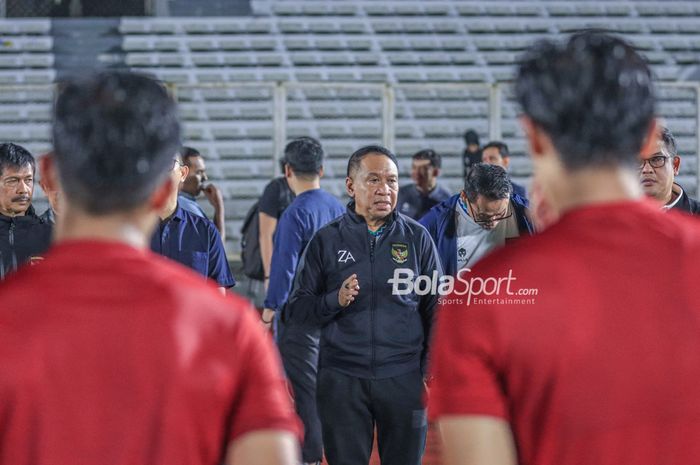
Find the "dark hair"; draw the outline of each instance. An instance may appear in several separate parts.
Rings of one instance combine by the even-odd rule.
[[[70,201],[80,206],[89,213],[97,215],[129,210],[143,204],[165,178],[180,147],[180,128],[175,104],[161,85],[147,77],[127,72],[103,72],[89,77],[72,80],[66,83],[55,104],[53,134],[55,156],[63,188]]]
[[[660,131],[659,136],[662,143],[665,149],[671,157],[677,157],[678,155],[676,142],[674,137],[670,130],[666,127],[662,127],[658,130]]]
[[[505,169],[500,166],[481,163],[473,164],[470,172],[465,180],[465,185],[464,190],[468,199],[473,203],[479,195],[483,196],[490,200],[499,200],[510,197],[512,193],[512,184]]]
[[[183,146],[180,150],[180,154],[182,163],[189,165],[189,159],[193,157],[202,157],[201,153],[197,150],[191,147],[187,146]]]
[[[479,137],[476,131],[470,129],[466,131],[465,130],[464,137],[465,142],[467,145],[474,144],[479,145]]]
[[[311,137],[304,136],[294,139],[286,145],[284,152],[284,162],[289,165],[297,177],[309,180],[313,179],[318,176],[323,165],[324,151],[319,141]]]
[[[430,160],[430,165],[436,168],[441,168],[441,157],[438,153],[431,149],[424,149],[416,153],[412,156],[412,160]]]
[[[19,169],[28,164],[32,167],[32,172],[35,172],[35,160],[31,153],[22,146],[11,143],[0,144],[0,174],[1,176],[6,168],[10,168]]]
[[[368,145],[356,150],[350,157],[347,167],[347,177],[351,177],[359,170],[361,161],[364,157],[370,154],[377,154],[384,155],[392,161],[398,169],[398,162],[396,156],[388,149],[379,145]]]
[[[485,145],[482,149],[482,153],[489,148],[496,148],[501,156],[502,157],[510,157],[510,153],[507,144],[500,141],[491,141]]]
[[[519,65],[515,85],[516,98],[525,114],[550,137],[566,168],[573,170],[594,166],[629,165],[635,164],[645,136],[654,118],[655,100],[651,72],[645,60],[624,40],[602,32],[589,30],[572,35],[567,42],[548,40],[539,41],[526,52]]]

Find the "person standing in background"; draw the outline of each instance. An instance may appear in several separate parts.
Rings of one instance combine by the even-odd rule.
[[[472,129],[468,129],[464,134],[465,148],[462,155],[463,169],[463,177],[465,180],[472,166],[482,161],[482,154],[479,142],[479,137],[476,131]]]
[[[424,216],[431,208],[450,197],[450,192],[438,183],[442,162],[440,155],[431,149],[426,149],[413,154],[411,168],[411,177],[414,183],[403,186],[399,190],[397,207],[401,213],[417,220]]]
[[[206,214],[195,200],[202,192],[214,209],[214,216],[213,221],[224,244],[226,239],[225,222],[225,208],[222,193],[213,183],[207,183],[208,179],[204,158],[199,151],[190,147],[183,147],[181,151],[182,163],[189,168],[188,174],[186,179],[181,185],[179,202],[184,209],[207,219]]]
[[[264,324],[270,324],[274,318],[277,323],[275,333],[285,370],[293,388],[296,411],[304,424],[305,434],[302,446],[302,459],[305,464],[319,464],[323,458],[323,447],[320,422],[316,404],[316,382],[319,352],[320,329],[316,327],[285,322],[276,317],[282,310],[289,296],[296,270],[306,246],[318,229],[343,214],[345,209],[339,201],[320,187],[320,180],[323,174],[323,150],[319,142],[308,136],[291,141],[285,149],[285,176],[296,198],[280,217],[275,236],[270,279],[262,318]]]
[[[35,160],[31,153],[21,146],[11,143],[0,144],[0,280],[23,264],[40,260],[50,245],[52,232],[52,225],[38,217],[32,205],[32,199],[34,190],[36,165]]]

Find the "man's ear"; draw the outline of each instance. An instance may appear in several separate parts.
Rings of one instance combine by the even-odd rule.
[[[284,174],[285,178],[289,179],[292,177],[293,171],[289,164],[285,164],[284,167]]]
[[[658,152],[658,147],[660,136],[661,127],[659,121],[655,118],[654,118],[648,128],[644,141],[640,150],[640,154],[654,153]]]
[[[318,174],[319,178],[322,178],[324,175],[324,169],[322,166],[319,170]]]
[[[168,175],[155,190],[149,199],[149,204],[152,210],[156,212],[161,212],[164,208],[173,194],[173,191],[177,191],[179,182],[174,178],[172,176]]]
[[[672,164],[673,162],[673,168],[674,176],[677,176],[679,173],[680,166],[681,162],[681,160],[679,156],[674,156],[673,159]]]
[[[354,182],[352,178],[348,176],[345,181],[346,189],[348,196],[354,199]]]
[[[189,170],[189,166],[185,165],[181,165],[180,170],[181,168],[181,176],[179,185],[180,185],[185,181],[189,174],[190,168]]]
[[[521,125],[525,133],[526,140],[528,141],[529,151],[530,156],[537,159],[546,153],[546,147],[548,144],[542,139],[546,136],[533,120],[526,116],[521,116],[519,119]]]
[[[503,166],[506,170],[509,166],[510,158],[509,156],[504,157],[502,156],[503,164]]]
[[[44,191],[59,190],[60,186],[59,178],[55,163],[55,160],[51,152],[39,158],[39,170],[41,179],[40,184]]]

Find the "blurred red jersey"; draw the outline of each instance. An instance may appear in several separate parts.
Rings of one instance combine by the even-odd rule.
[[[646,202],[623,202],[584,207],[570,212],[541,235],[525,239],[482,260],[473,275],[483,278],[485,292],[473,296],[470,306],[458,301],[466,297],[453,295],[439,313],[433,356],[435,381],[430,394],[429,412],[432,418],[456,415],[485,415],[503,418],[511,424],[521,465],[570,465],[587,464],[684,465],[700,462],[700,291],[700,221],[674,213],[665,214]],[[501,282],[501,292],[486,295],[498,281],[485,280],[510,276],[515,279]],[[474,281],[475,291],[481,284]]]
[[[194,273],[151,253],[117,243],[77,241],[55,245],[40,265],[24,268],[0,286],[0,463],[10,465],[47,464],[112,464],[213,465],[221,463],[230,440],[257,429],[279,429],[299,433],[299,425],[283,384],[283,373],[271,341],[255,319],[247,301],[231,296],[225,297]]]

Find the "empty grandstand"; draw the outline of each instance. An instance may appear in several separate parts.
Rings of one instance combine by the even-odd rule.
[[[324,184],[331,192],[343,197],[346,156],[367,142],[383,142],[397,150],[402,175],[409,176],[411,153],[430,146],[443,154],[445,184],[456,191],[461,184],[462,133],[474,127],[484,140],[499,138],[507,142],[514,154],[511,171],[517,181],[527,183],[531,170],[508,85],[517,56],[531,40],[585,28],[600,28],[618,32],[638,47],[652,64],[661,88],[660,113],[677,137],[683,158],[680,181],[692,195],[697,192],[698,87],[700,78],[700,3],[693,1],[508,1],[406,0],[400,1],[252,0],[248,14],[229,16],[186,16],[182,2],[170,2],[169,16],[66,19],[10,18],[0,21],[0,139],[19,142],[39,154],[50,148],[50,112],[54,84],[63,76],[92,66],[123,67],[148,73],[169,84],[179,103],[186,130],[186,142],[206,155],[211,178],[223,189],[227,216],[227,251],[238,252],[242,218],[275,171],[285,139],[308,134],[321,140],[328,154]]]

